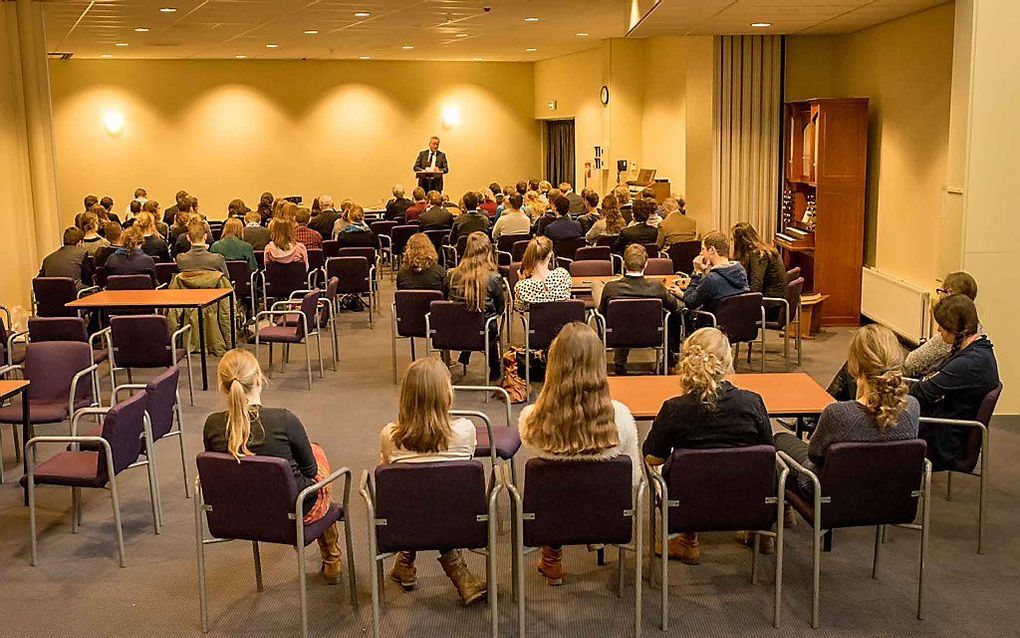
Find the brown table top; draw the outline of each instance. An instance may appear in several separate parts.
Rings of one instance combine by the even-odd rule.
[[[0,400],[4,400],[19,392],[26,387],[30,385],[30,382],[26,380],[0,380]]]
[[[817,382],[805,373],[734,374],[727,377],[734,386],[755,392],[761,396],[770,416],[807,416],[820,414],[823,409],[836,401]],[[611,376],[608,380],[612,398],[626,404],[636,419],[650,419],[655,417],[664,401],[679,394],[679,376]]]
[[[572,281],[572,287],[576,289],[583,289],[590,288],[592,283],[597,282],[605,283],[623,278],[619,275],[611,275],[609,276],[575,276],[571,277]],[[669,285],[678,278],[676,275],[645,275],[646,279],[659,280],[666,280],[666,284]]]
[[[202,307],[226,297],[233,291],[227,287],[216,289],[169,289],[147,290],[105,290],[65,304],[68,308],[81,309],[129,308],[136,307]]]

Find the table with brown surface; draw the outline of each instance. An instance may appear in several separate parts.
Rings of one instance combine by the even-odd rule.
[[[598,282],[605,284],[611,281],[623,279],[623,275],[610,275],[608,276],[572,276],[572,289],[581,291],[590,290],[593,283]],[[645,279],[658,280],[664,280],[667,286],[671,285],[676,280],[681,278],[672,273],[671,275],[645,275]]]
[[[26,476],[27,474],[27,454],[24,454],[25,448],[25,443],[34,436],[34,430],[31,424],[29,405],[29,390],[30,382],[26,380],[0,380],[0,402],[6,401],[19,393],[21,394],[22,408],[22,435],[21,446],[23,462],[23,469]],[[27,503],[27,484],[24,493],[25,502]],[[19,444],[15,441],[15,445]]]
[[[105,290],[67,303],[66,307],[78,310],[95,310],[101,313],[105,311],[144,308],[177,308],[197,310],[202,380],[203,391],[208,389],[206,350],[203,309],[210,304],[216,303],[225,297],[229,298],[231,335],[231,348],[236,347],[235,306],[232,288],[216,288],[214,289],[166,289],[144,290]]]

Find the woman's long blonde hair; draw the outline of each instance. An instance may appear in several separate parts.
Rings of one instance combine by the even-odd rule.
[[[716,402],[720,385],[726,375],[733,372],[732,352],[727,338],[718,328],[706,327],[695,331],[685,340],[681,349],[678,370],[681,388],[685,394],[692,394],[703,404],[714,408]]]
[[[869,390],[864,404],[867,410],[874,416],[880,430],[884,431],[895,426],[906,403],[907,387],[902,375],[903,354],[898,339],[890,329],[878,324],[870,324],[859,329],[850,343],[847,371],[859,382],[863,380]]]
[[[615,420],[615,410],[610,396],[606,373],[605,351],[602,342],[590,327],[580,322],[573,322],[563,327],[549,349],[545,380],[540,394],[522,429],[522,441],[548,453],[558,455],[592,455],[618,445],[619,441]]]
[[[295,236],[295,223],[282,218],[275,218],[270,225],[270,239],[275,246],[281,250],[287,250],[291,248],[296,241]]]
[[[225,437],[227,444],[227,451],[239,461],[241,457],[253,455],[248,446],[251,435],[252,420],[258,417],[258,406],[249,406],[248,395],[254,388],[265,384],[265,379],[257,359],[248,350],[234,349],[227,352],[220,361],[217,371],[220,391],[225,395],[228,405]]]
[[[463,298],[469,310],[480,312],[484,311],[487,299],[487,290],[489,278],[497,269],[490,240],[484,233],[476,231],[469,234],[466,244],[465,253],[459,264],[451,271],[450,286],[456,296]]]
[[[448,447],[452,432],[449,412],[452,402],[453,391],[447,366],[435,357],[426,357],[415,362],[410,366],[402,383],[399,401],[398,418],[392,434],[394,446],[413,452],[426,453],[445,451]]]
[[[430,268],[438,262],[438,255],[434,246],[430,239],[423,232],[418,232],[411,236],[408,240],[406,244],[402,261],[410,271],[417,273],[421,273]]]
[[[602,215],[606,222],[606,227],[605,234],[610,235],[618,235],[626,225],[626,223],[619,208],[618,199],[614,195],[609,194],[604,197],[602,201]]]
[[[530,240],[522,258],[520,272],[522,278],[526,278],[531,277],[537,266],[541,263],[547,262],[553,252],[553,245],[551,240],[543,236],[539,236]]]

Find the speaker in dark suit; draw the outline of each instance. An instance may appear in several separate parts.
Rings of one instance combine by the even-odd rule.
[[[427,192],[431,190],[443,192],[443,175],[449,172],[446,154],[438,150],[439,144],[439,137],[431,137],[428,148],[420,152],[417,157],[413,169],[418,179],[418,185]]]

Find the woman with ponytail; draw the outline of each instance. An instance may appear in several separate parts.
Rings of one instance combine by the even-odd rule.
[[[324,452],[318,444],[310,442],[301,421],[286,408],[263,407],[261,393],[266,382],[257,359],[247,350],[233,349],[224,355],[218,366],[218,385],[227,402],[227,410],[210,414],[206,420],[203,433],[205,451],[231,454],[239,462],[242,457],[254,455],[278,457],[289,461],[299,492],[329,474],[331,470]],[[337,583],[342,570],[342,559],[339,543],[339,529],[335,523],[318,539],[322,560],[321,573],[330,584]],[[304,521],[307,525],[321,518],[328,511],[330,503],[329,486],[319,491],[317,499],[307,499],[304,504]]]
[[[935,305],[933,312],[940,339],[949,346],[949,355],[934,372],[915,384],[909,393],[919,401],[922,415],[928,417],[969,420],[975,419],[982,401],[986,394],[996,388],[1000,382],[992,343],[981,331],[974,302],[965,294],[956,293],[942,299]],[[954,427],[921,427],[920,435],[928,444],[927,456],[932,462],[934,471],[951,470],[962,455],[970,428]]]
[[[667,400],[661,407],[643,444],[646,463],[653,466],[663,465],[675,449],[710,449],[774,444],[767,410],[760,396],[753,392],[736,388],[724,376],[733,373],[731,347],[726,337],[719,329],[706,327],[693,332],[683,343],[677,370],[680,378],[680,395]],[[682,534],[669,542],[669,557],[691,565],[700,562],[700,548],[697,534]]]

